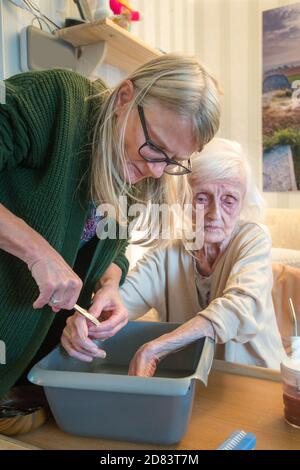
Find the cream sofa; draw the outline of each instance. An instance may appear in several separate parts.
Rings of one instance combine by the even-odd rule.
[[[300,210],[294,209],[268,209],[266,212],[265,223],[268,227],[271,235],[273,248],[272,249],[272,262],[284,264],[296,268],[300,269]]]
[[[289,353],[289,345],[288,337],[294,334],[293,322],[288,303],[288,299],[292,298],[295,308],[295,313],[300,327],[300,210],[294,209],[267,209],[266,214],[265,223],[268,227],[270,231],[273,246],[272,251],[273,275],[274,281],[272,293],[273,300],[277,321],[285,349]]]
[[[270,231],[272,239],[273,247],[297,250],[300,250],[300,209],[267,209],[266,212],[265,224],[267,225]]]

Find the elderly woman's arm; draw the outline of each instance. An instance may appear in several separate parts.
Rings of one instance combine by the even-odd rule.
[[[200,316],[196,316],[171,332],[157,338],[150,342],[146,343],[137,351],[130,364],[129,369],[129,375],[148,376],[153,376],[160,361],[169,354],[179,350],[200,338],[208,336],[209,337],[214,338],[214,330],[211,322],[208,320]]]
[[[166,250],[162,249],[149,250],[144,257],[138,261],[137,265],[129,274],[120,290],[121,298],[129,313],[129,320],[135,319],[147,313],[151,308],[155,308],[160,314],[161,321],[166,321],[166,296],[165,292],[166,288],[166,278],[167,274],[165,268],[165,262]]]
[[[271,296],[272,274],[270,259],[271,240],[263,229],[257,226],[249,234],[244,236],[232,262],[232,267],[222,295],[211,301],[207,308],[198,313],[196,317],[188,321],[172,332],[142,346],[137,352],[131,362],[128,372],[133,375],[143,375],[150,376],[154,374],[158,362],[168,355],[204,336],[210,336],[218,343],[224,343],[231,340],[242,343],[249,342],[266,324],[266,299]]]
[[[198,314],[211,321],[215,331],[215,338],[217,343],[224,343],[231,341],[242,343],[248,342],[266,327],[266,322],[271,321],[270,315],[275,315],[272,306],[271,292],[273,281],[271,259],[271,240],[269,234],[261,227],[253,224],[252,228],[243,234],[236,250],[229,275],[225,281],[222,295],[211,301],[207,308]]]

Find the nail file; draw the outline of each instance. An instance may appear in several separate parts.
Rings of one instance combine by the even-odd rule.
[[[84,316],[92,322],[97,327],[101,325],[99,321],[92,315],[83,308],[75,304],[74,309],[79,313]]]
[[[251,450],[255,448],[256,442],[256,436],[252,433],[247,433],[244,431],[238,430],[231,434],[229,438],[222,443],[217,449],[218,450]]]

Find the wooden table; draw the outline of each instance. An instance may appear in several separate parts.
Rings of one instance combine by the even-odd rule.
[[[282,391],[278,373],[258,368],[232,365],[216,360],[214,367],[209,377],[208,387],[206,388],[200,384],[197,385],[192,417],[188,430],[181,442],[176,445],[167,447],[171,450],[206,450],[214,449],[234,431],[239,429],[254,433],[257,438],[257,449],[300,449],[300,429],[294,428],[286,423],[283,418]],[[144,450],[167,449],[163,447],[144,444],[139,444],[73,436],[65,433],[59,429],[52,420],[34,432],[18,436],[18,442],[32,445],[42,449],[47,449],[132,450],[142,449]]]
[[[0,451],[3,450],[38,450],[38,448],[22,442],[18,440],[0,434]]]

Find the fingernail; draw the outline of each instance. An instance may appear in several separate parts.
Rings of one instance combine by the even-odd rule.
[[[105,358],[106,356],[106,352],[102,350],[97,350],[95,353],[95,355],[99,357],[100,358]]]

